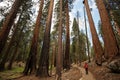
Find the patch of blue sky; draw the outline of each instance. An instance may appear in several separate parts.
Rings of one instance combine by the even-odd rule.
[[[83,0],[75,0],[74,5],[73,3],[74,6],[72,10],[72,12],[70,12],[70,17],[71,23],[69,24],[71,24],[73,23],[73,19],[76,18],[77,11],[79,11],[80,16],[79,19],[79,25],[80,31],[82,29],[85,33],[85,29],[84,22],[85,24],[84,19],[84,13],[83,8],[84,4],[83,6]],[[100,19],[98,10],[96,4],[94,0],[88,0],[89,4],[89,7],[92,9],[91,12],[94,22],[94,23],[98,34],[98,22]],[[86,15],[87,22],[87,26],[88,36],[91,43],[92,43],[91,33],[90,30],[88,20]],[[70,25],[70,31],[72,26],[72,25]]]

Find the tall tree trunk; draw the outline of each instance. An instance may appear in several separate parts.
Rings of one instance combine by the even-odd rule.
[[[46,77],[44,76],[49,76],[49,71],[48,73],[49,67],[49,54],[50,40],[50,32],[51,28],[52,14],[53,10],[54,0],[50,0],[50,4],[49,8],[48,15],[46,23],[46,26],[44,34],[43,44],[42,48],[41,53],[39,64],[37,72],[37,76]]]
[[[27,75],[30,69],[30,73],[35,73],[36,69],[36,61],[37,57],[36,59],[38,45],[39,32],[41,23],[40,20],[41,20],[42,12],[44,1],[45,0],[40,0],[40,4],[39,11],[36,21],[35,27],[32,40],[30,51],[29,56],[27,60],[26,65],[24,71],[23,70],[24,75]]]
[[[90,54],[89,49],[88,36],[87,27],[86,20],[85,7],[84,8],[84,15],[85,25],[86,37],[87,47],[88,57],[88,61],[91,62],[90,59]]]
[[[58,38],[58,52],[56,56],[56,70],[57,76],[57,80],[61,80],[61,75],[62,65],[62,61],[61,63],[62,59],[61,61],[62,57],[62,6],[63,8],[62,4],[62,0],[58,0],[60,1],[60,11],[59,22],[59,26],[58,31],[59,29]]]
[[[92,38],[94,50],[96,63],[97,64],[101,66],[102,64],[102,60],[103,50],[98,37],[94,24],[92,16],[89,8],[88,1],[89,0],[84,0],[84,2],[83,2],[86,8],[88,18],[90,26],[91,34],[92,34]]]
[[[64,68],[68,70],[70,69],[70,60],[69,56],[70,52],[70,40],[69,27],[69,13],[68,0],[66,0],[66,9],[65,7],[66,11],[66,44],[65,49],[66,47],[65,51],[65,55],[64,64]]]
[[[18,10],[19,12],[19,7],[20,7],[23,1],[24,0],[15,0],[15,1],[9,13],[6,18],[6,19],[3,24],[0,34],[0,53],[1,53],[4,47],[7,40],[8,35],[13,24],[16,17]]]
[[[96,0],[98,8],[99,11],[102,24],[103,37],[105,50],[105,57],[109,59],[110,62],[114,56],[115,57],[118,53],[117,41],[116,41],[114,33],[109,19],[107,11],[103,2],[103,0]]]

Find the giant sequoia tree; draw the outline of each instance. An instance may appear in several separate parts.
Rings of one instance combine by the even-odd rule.
[[[62,57],[62,6],[63,8],[62,4],[62,0],[58,0],[60,1],[60,11],[59,22],[59,26],[58,31],[59,29],[58,36],[58,52],[56,56],[56,70],[57,76],[57,80],[61,80],[61,76],[62,64],[62,59],[61,61]]]
[[[43,44],[40,57],[39,64],[37,72],[37,76],[43,76],[41,77],[48,76],[49,76],[49,71],[48,73],[49,67],[49,54],[50,40],[50,34],[51,28],[52,14],[53,10],[54,0],[50,0],[50,3],[48,12],[48,16],[46,22],[46,26],[44,34],[43,43]]]
[[[84,17],[85,25],[86,37],[86,43],[87,47],[88,57],[89,63],[90,61],[90,55],[89,48],[88,35],[87,29],[86,16],[85,11],[85,7],[83,7],[84,11]]]
[[[118,49],[117,44],[113,30],[109,19],[108,14],[106,10],[105,6],[103,2],[103,0],[96,0],[97,5],[100,15],[102,26],[103,36],[105,51],[105,57],[109,59],[110,60],[118,54]]]
[[[70,69],[70,61],[69,57],[70,51],[70,39],[69,26],[69,11],[68,0],[66,0],[66,5],[65,10],[66,8],[65,12],[66,10],[66,46],[65,53],[64,64],[64,68],[69,69]]]
[[[15,0],[14,4],[13,4],[11,9],[4,22],[3,21],[3,25],[0,33],[0,55],[4,47],[7,40],[8,35],[13,24],[17,14],[19,10],[19,8],[21,5],[23,1],[24,0]]]
[[[84,0],[84,2],[83,2],[86,8],[88,18],[91,32],[92,36],[93,45],[95,54],[95,59],[97,64],[100,65],[102,64],[102,60],[103,50],[98,37],[95,27],[92,17],[89,7],[88,2],[88,0]]]
[[[44,4],[44,0],[41,0],[40,3],[39,11],[36,21],[34,32],[31,45],[29,56],[27,61],[26,64],[23,74],[24,73],[26,76],[28,73],[30,69],[30,73],[35,73],[36,69],[36,62],[37,50],[38,46],[37,48],[38,44],[39,31],[41,23],[40,22],[42,14],[43,4]]]

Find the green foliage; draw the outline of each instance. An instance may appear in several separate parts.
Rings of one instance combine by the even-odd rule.
[[[84,30],[79,31],[79,27],[77,22],[75,17],[74,19],[72,29],[71,36],[72,34],[72,39],[71,50],[71,54],[70,55],[73,62],[76,62],[76,58],[77,60],[78,61],[83,61],[87,59],[86,50],[86,36],[84,32],[82,31]]]
[[[32,13],[31,10],[32,4],[31,0],[24,0],[24,1],[20,9],[18,14],[19,18],[16,24],[15,24],[17,29],[15,34],[13,31],[12,35],[12,36],[15,35],[14,39],[13,40],[13,45],[11,46],[11,50],[14,51],[17,47],[19,51],[17,51],[21,54],[19,54],[15,57],[20,58],[16,60],[26,60],[26,58],[25,58],[28,53],[27,52],[27,46],[30,42],[30,39],[32,35],[32,31],[31,31],[33,26],[31,26],[31,17]],[[12,53],[14,54],[10,54],[13,55],[17,53]],[[14,32],[15,29],[13,29]],[[12,48],[13,46],[13,50]]]
[[[73,4],[75,0],[68,0],[68,5],[70,13],[73,8]],[[63,0],[63,12],[65,9],[65,7],[67,3],[67,0]]]
[[[91,55],[94,59],[95,55],[93,46],[89,49],[91,49]]]
[[[0,80],[10,80],[17,77],[21,76],[20,72],[21,73],[22,73],[24,68],[22,67],[16,67],[11,70],[6,70],[2,72],[0,72],[1,76],[0,74]]]
[[[74,18],[73,23],[71,35],[72,39],[72,41],[71,48],[72,46],[71,50],[72,48],[71,52],[72,51],[70,55],[73,62],[77,62],[76,61],[75,57],[76,58],[78,59],[77,55],[78,55],[77,51],[79,50],[78,47],[77,41],[78,43],[77,39],[78,41],[78,35],[79,37],[78,32],[79,28],[78,30],[78,25],[76,19],[77,18]]]
[[[79,31],[78,24],[76,18],[74,18],[73,22],[72,33],[71,31],[71,36],[75,36],[75,38],[78,34],[78,29]]]
[[[48,11],[50,3],[50,0],[46,0],[44,3],[45,6],[44,7],[42,13],[43,11],[42,15],[41,24],[43,27],[46,27],[46,23],[45,23],[48,15]]]
[[[23,69],[25,68],[21,67],[16,67],[11,70],[7,70],[5,71],[6,73],[10,71],[10,72],[15,73],[19,73],[23,72]]]
[[[117,22],[117,23],[119,26],[120,29],[120,10],[113,10],[114,21]]]
[[[85,34],[81,29],[80,34],[80,51],[82,58],[81,58],[83,61],[87,59],[86,52],[86,35]]]

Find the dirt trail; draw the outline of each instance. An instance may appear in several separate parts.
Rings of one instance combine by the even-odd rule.
[[[79,67],[80,71],[81,69],[82,74],[82,78],[79,80],[96,80],[93,76],[91,72],[88,72],[88,75],[85,74],[85,72],[84,68]]]
[[[81,71],[82,75],[82,77],[78,80],[96,80],[91,72],[88,72],[88,75],[85,74],[85,72],[84,68],[80,67],[76,65],[73,66],[76,67]]]

